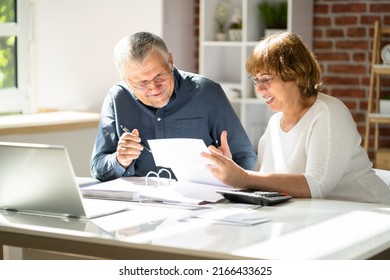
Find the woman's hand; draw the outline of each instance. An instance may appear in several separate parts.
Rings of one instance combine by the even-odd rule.
[[[221,143],[220,147],[217,148],[217,147],[211,145],[207,148],[211,151],[221,154],[230,159],[232,159],[232,155],[228,144],[227,137],[227,131],[222,131],[220,139],[221,139]]]
[[[214,147],[209,148],[210,153],[204,152],[200,155],[210,161],[210,164],[206,165],[207,169],[220,181],[225,184],[232,186],[236,188],[244,188],[246,183],[245,183],[247,172],[239,166],[230,158],[222,154],[220,150],[219,150]]]

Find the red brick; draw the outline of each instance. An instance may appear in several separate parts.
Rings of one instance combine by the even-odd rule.
[[[321,38],[323,37],[323,33],[321,29],[314,29],[313,32],[313,37],[316,38]]]
[[[330,41],[324,41],[320,42],[318,41],[314,41],[313,44],[314,49],[329,49],[333,47],[333,43]]]
[[[329,29],[327,30],[326,31],[326,36],[329,38],[339,37],[343,37],[345,36],[343,30],[341,29]]]
[[[347,36],[352,37],[365,37],[367,35],[366,30],[366,28],[360,27],[352,27],[347,29]]]
[[[326,79],[326,85],[359,85],[359,79],[357,78],[349,77],[331,76],[327,76]]]
[[[365,65],[357,65],[339,64],[328,65],[328,69],[330,73],[337,73],[356,74],[364,74],[368,71],[367,70]]]
[[[329,5],[315,4],[314,7],[314,14],[328,14],[329,12]]]
[[[331,24],[331,19],[328,17],[319,17],[315,16],[313,22],[315,26],[330,26]]]
[[[333,4],[331,8],[331,12],[334,13],[363,13],[367,11],[367,4],[352,2],[354,3],[344,4]]]
[[[360,16],[360,23],[363,24],[368,25],[373,28],[376,20],[380,20],[382,18],[378,15],[372,14],[368,14]]]
[[[357,126],[358,131],[362,137],[362,143],[363,141],[366,129],[365,122],[364,125],[361,125]]]
[[[390,3],[374,3],[369,5],[369,12],[374,13],[390,13]]]
[[[356,101],[344,101],[342,102],[346,105],[349,110],[356,110],[357,106]]]
[[[350,88],[348,89],[336,89],[332,90],[332,95],[339,98],[346,97],[361,98],[365,97],[365,91],[360,89],[356,89]]]
[[[344,16],[340,17],[335,17],[335,19],[334,20],[336,25],[354,25],[358,24],[359,20],[360,19],[356,16]]]
[[[366,101],[362,101],[358,104],[360,105],[359,108],[361,111],[366,112],[366,111],[368,107],[368,103]]]
[[[352,56],[353,61],[360,62],[366,61],[366,54],[364,53],[354,53]]]
[[[349,54],[344,52],[344,53],[337,52],[339,53],[331,52],[319,52],[316,54],[316,58],[321,61],[348,61],[349,59]]]
[[[366,121],[366,115],[364,111],[364,113],[360,112],[358,113],[356,113],[355,121],[363,123],[367,122]]]
[[[336,48],[345,49],[357,49],[366,50],[369,48],[369,44],[366,40],[364,41],[348,41],[342,40],[344,41],[340,41],[336,42]]]

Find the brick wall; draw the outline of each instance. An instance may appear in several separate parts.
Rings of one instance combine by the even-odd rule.
[[[390,0],[314,0],[313,39],[313,50],[323,70],[324,92],[342,100],[350,110],[358,127],[360,134],[364,137],[369,84],[373,30],[375,20],[380,20],[382,24],[390,26]],[[382,126],[380,144],[390,148],[390,126]],[[199,37],[199,0],[195,0],[195,16],[194,20],[195,26],[194,35]],[[390,89],[390,79],[386,79],[385,84]],[[195,52],[195,57],[197,62],[199,52]],[[373,153],[370,149],[369,155],[373,159]]]
[[[200,10],[200,0],[194,0],[194,10],[195,8],[194,15],[194,35],[197,39],[196,40],[196,50],[194,54],[194,56],[196,63],[196,67],[197,68],[194,68],[199,70],[199,35],[200,37],[199,30],[200,20],[199,16]]]
[[[360,134],[364,137],[366,125],[366,112],[369,88],[370,68],[372,56],[371,48],[372,50],[373,29],[375,20],[379,20],[384,25],[390,25],[390,1],[366,0],[352,0],[348,1],[334,0],[314,0],[313,41],[313,50],[323,69],[323,77],[325,92],[342,100],[350,110],[357,124]],[[390,127],[386,126],[381,126],[381,144],[390,147]],[[386,78],[385,85],[390,87],[390,80]],[[373,153],[371,148],[369,155],[373,159]]]

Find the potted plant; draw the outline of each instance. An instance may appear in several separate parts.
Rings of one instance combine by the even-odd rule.
[[[287,16],[288,5],[286,0],[282,2],[263,2],[258,5],[260,15],[265,27],[265,36],[269,35],[276,32],[285,31],[287,28],[287,20],[288,14]]]
[[[241,10],[239,9],[235,9],[234,13],[232,14],[228,32],[229,40],[232,41],[241,41],[242,37],[242,23]]]
[[[381,115],[382,114],[390,114],[390,94],[388,94],[381,97],[379,107]]]
[[[216,40],[221,41],[225,41],[227,38],[227,34],[225,33],[225,29],[227,22],[228,18],[229,8],[228,4],[224,1],[222,1],[217,4],[215,12],[215,18],[217,25],[217,27]]]

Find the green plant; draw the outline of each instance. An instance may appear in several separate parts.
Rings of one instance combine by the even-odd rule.
[[[386,94],[384,95],[379,99],[386,100],[390,100],[390,94]]]
[[[7,88],[12,88],[16,86],[16,55],[17,49],[16,40],[17,40],[16,36],[10,36],[6,35],[4,36],[0,36],[0,90]],[[17,1],[11,0],[2,0],[0,3],[0,24],[12,23],[16,21],[16,13],[15,2]]]
[[[229,14],[229,8],[228,4],[224,1],[223,1],[219,3],[218,4],[216,7],[216,11],[215,18],[217,23],[218,31],[219,32],[224,32],[225,30],[225,26],[227,22],[228,12]]]
[[[266,28],[273,29],[286,29],[287,27],[287,3],[288,2],[285,1],[281,2],[271,2],[273,3],[267,2],[263,2],[259,4],[258,8],[262,19]]]

